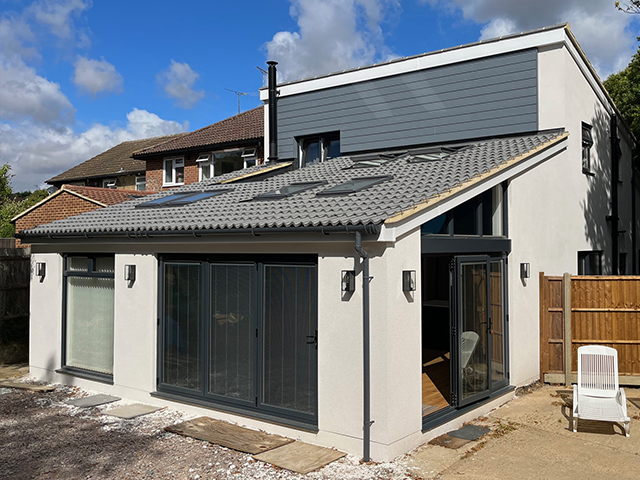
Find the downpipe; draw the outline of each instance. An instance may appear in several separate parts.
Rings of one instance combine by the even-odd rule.
[[[370,280],[369,267],[369,254],[362,247],[362,240],[360,231],[355,231],[355,250],[359,254],[363,261],[363,379],[363,461],[366,462],[370,461],[370,435],[372,423],[370,409],[370,291],[369,284]]]

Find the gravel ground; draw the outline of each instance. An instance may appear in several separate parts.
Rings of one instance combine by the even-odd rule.
[[[360,464],[358,456],[350,455],[323,468],[304,476],[255,460],[249,455],[206,442],[166,432],[163,427],[192,418],[184,413],[166,408],[154,413],[128,420],[102,415],[103,411],[126,404],[122,401],[93,408],[80,408],[63,404],[67,399],[85,396],[91,393],[74,387],[57,386],[55,391],[46,393],[0,388],[0,479],[201,479],[365,479],[420,479],[415,471],[402,459],[384,463]]]

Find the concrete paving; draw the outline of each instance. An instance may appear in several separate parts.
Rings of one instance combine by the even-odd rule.
[[[0,364],[0,380],[5,380],[9,379],[22,377],[29,374],[29,366],[25,362],[20,364]]]
[[[638,479],[640,469],[640,389],[625,388],[628,402],[628,413],[631,418],[631,437],[626,439],[622,426],[604,422],[580,421],[577,434],[570,430],[571,406],[571,391],[561,387],[545,386],[514,400],[494,411],[488,416],[471,423],[489,426],[492,432],[478,440],[467,444],[456,451],[435,445],[425,445],[407,457],[407,462],[414,468],[417,475],[425,479],[439,478],[444,479],[554,478],[573,479]]]

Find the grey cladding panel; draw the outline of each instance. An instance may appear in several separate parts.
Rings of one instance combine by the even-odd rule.
[[[537,51],[533,49],[519,52],[460,63],[285,97],[278,100],[278,152],[281,159],[295,157],[295,137],[340,131],[342,153],[459,140],[469,138],[534,131],[538,129],[537,114]]]

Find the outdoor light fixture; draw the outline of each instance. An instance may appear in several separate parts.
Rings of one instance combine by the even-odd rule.
[[[411,292],[416,290],[416,270],[404,270],[402,273],[402,288],[403,292]]]
[[[530,264],[528,263],[521,263],[520,266],[520,278],[523,279],[530,278]]]
[[[40,281],[43,281],[46,275],[46,263],[44,262],[36,262],[35,271],[36,276],[40,277]]]
[[[341,273],[341,292],[351,292],[355,291],[355,279],[356,275],[354,270],[343,270]]]
[[[136,265],[127,264],[126,266],[125,264],[124,275],[124,279],[125,281],[134,282],[136,278]]]

